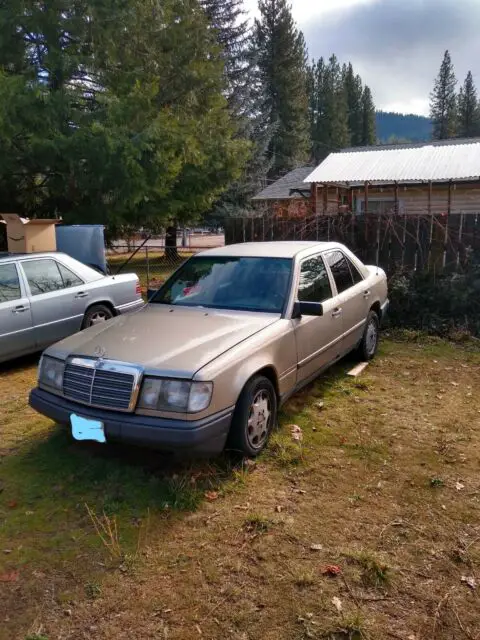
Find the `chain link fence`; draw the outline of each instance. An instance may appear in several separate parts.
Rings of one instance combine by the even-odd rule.
[[[148,289],[156,289],[177,269],[194,254],[205,250],[206,247],[180,247],[167,249],[163,246],[153,246],[133,247],[126,245],[117,245],[106,253],[109,271],[112,275],[119,273],[134,273],[139,277],[143,295],[146,296]]]

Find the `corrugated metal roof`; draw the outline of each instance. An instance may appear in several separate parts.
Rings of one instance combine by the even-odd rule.
[[[291,198],[297,198],[301,197],[299,193],[291,194],[291,190],[297,189],[303,191],[308,190],[305,183],[305,178],[312,172],[313,166],[305,166],[294,169],[281,178],[270,185],[254,196],[251,200],[283,200]]]
[[[429,181],[436,182],[475,179],[480,177],[480,141],[476,140],[469,143],[463,141],[461,143],[412,145],[412,147],[372,149],[357,151],[350,150],[343,152],[330,154],[312,173],[307,176],[305,182],[347,184],[368,182],[372,183],[415,182]]]

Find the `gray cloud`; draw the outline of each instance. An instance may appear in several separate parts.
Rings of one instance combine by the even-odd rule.
[[[333,51],[342,62],[351,61],[357,71],[372,89],[377,107],[381,108],[395,103],[406,106],[420,100],[427,100],[440,66],[445,48],[450,50],[458,81],[462,83],[467,72],[471,69],[480,90],[480,0],[378,0],[373,4],[356,6],[313,19],[301,26],[306,38],[310,55],[316,58],[321,56],[328,57]]]

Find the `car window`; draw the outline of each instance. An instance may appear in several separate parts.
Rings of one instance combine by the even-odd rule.
[[[338,294],[340,294],[354,285],[354,281],[350,269],[347,259],[342,252],[338,251],[328,252],[326,256],[327,262],[331,269],[336,285]]]
[[[20,282],[15,264],[10,263],[6,264],[0,265],[0,303],[17,300],[21,298]]]
[[[193,306],[248,311],[256,311],[272,313],[282,313],[288,294],[292,263],[291,259],[264,257],[214,256],[199,256],[189,259],[164,285],[149,302],[153,304],[165,304],[183,306]]]
[[[322,256],[316,256],[302,262],[301,266],[299,287],[298,292],[298,300],[302,302],[322,302],[333,297],[328,274]]]
[[[84,281],[82,280],[75,274],[69,269],[62,264],[61,263],[57,263],[58,268],[62,277],[66,289],[67,288],[77,286],[84,284]]]
[[[354,283],[355,284],[359,284],[358,283],[363,281],[363,277],[354,263],[347,257],[345,257],[350,268],[351,273]]]
[[[32,296],[64,289],[65,285],[58,267],[57,262],[48,258],[43,260],[36,260],[26,261],[22,263],[30,288]]]

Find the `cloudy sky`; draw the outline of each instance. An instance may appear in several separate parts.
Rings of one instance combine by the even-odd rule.
[[[364,80],[372,89],[377,108],[410,113],[428,114],[429,95],[446,49],[450,49],[458,81],[462,82],[470,68],[480,91],[480,0],[290,0],[294,17],[305,35],[310,55],[316,58],[335,53],[341,62],[351,61]],[[253,17],[256,13],[257,0],[244,0]]]

